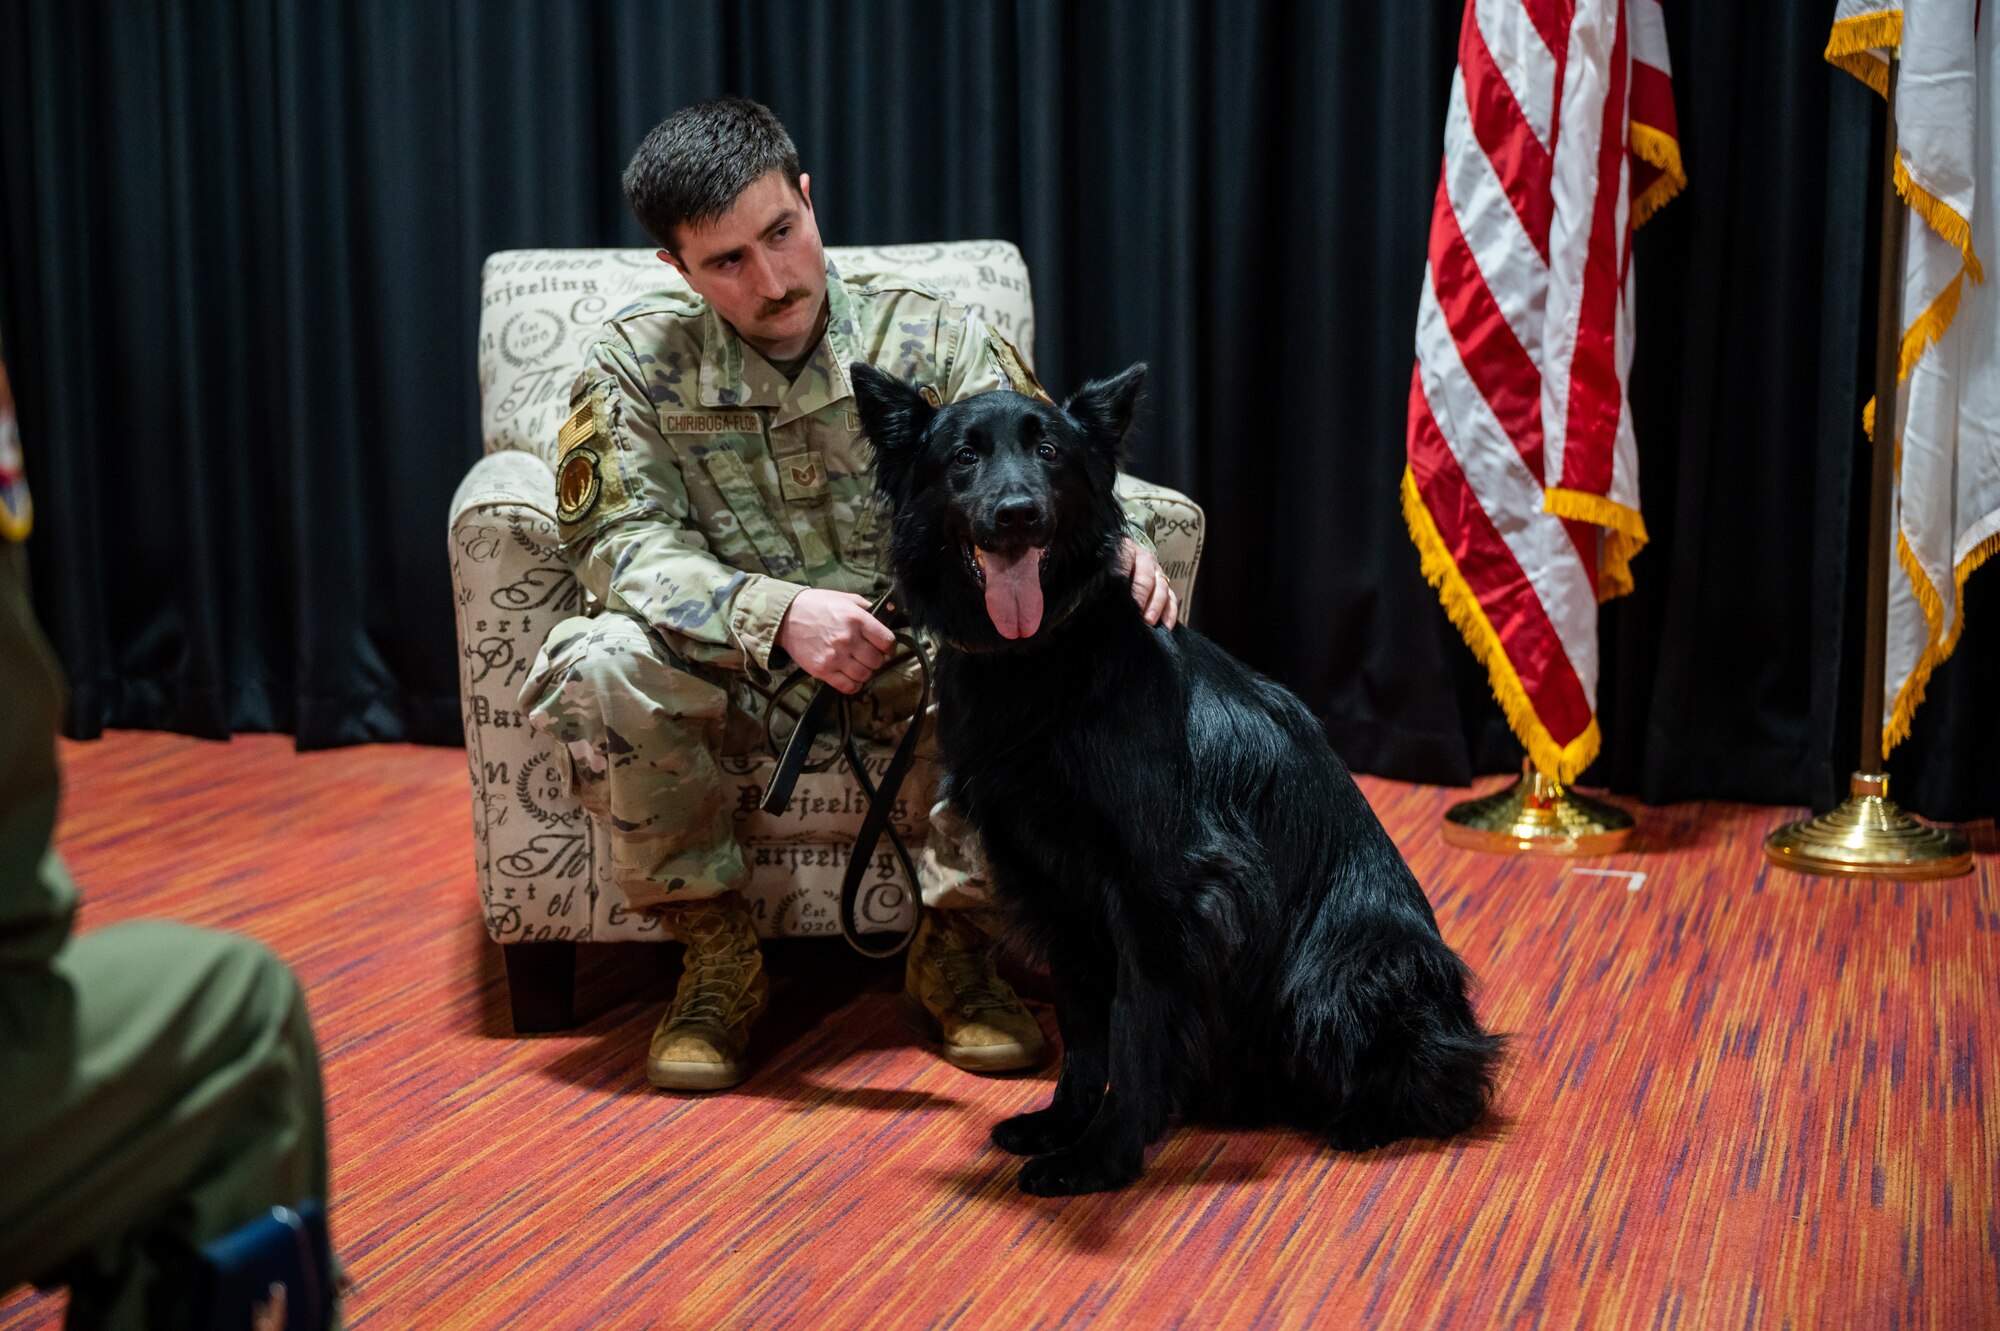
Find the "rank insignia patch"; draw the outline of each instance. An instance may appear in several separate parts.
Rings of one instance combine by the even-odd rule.
[[[815,451],[775,460],[785,499],[794,501],[815,499],[825,495],[827,487],[827,476],[820,452]]]

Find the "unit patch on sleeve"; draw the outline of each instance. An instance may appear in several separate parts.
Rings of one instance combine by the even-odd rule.
[[[633,510],[633,497],[628,493],[613,427],[613,414],[623,408],[612,400],[610,385],[600,381],[580,385],[574,399],[575,405],[559,430],[556,469],[556,517],[560,539],[567,544]]]
[[[604,402],[602,393],[593,388],[582,395],[559,430],[557,477],[558,522],[565,525],[577,523],[590,513],[600,495],[601,485],[598,472],[603,458],[596,445],[604,433]]]
[[[599,471],[601,460],[597,452],[588,446],[579,446],[568,452],[563,460],[558,477],[557,492],[558,503],[557,518],[561,524],[574,524],[585,518],[596,504],[601,490]]]

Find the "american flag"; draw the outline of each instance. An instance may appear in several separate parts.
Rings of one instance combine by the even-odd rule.
[[[1647,540],[1639,502],[1636,448],[1625,390],[1632,350],[1631,232],[1684,186],[1660,0],[1469,0],[1464,11],[1418,319],[1403,491],[1404,510],[1428,580],[1488,672],[1496,696],[1539,771],[1569,783],[1596,756],[1597,604],[1632,589],[1629,561]]]

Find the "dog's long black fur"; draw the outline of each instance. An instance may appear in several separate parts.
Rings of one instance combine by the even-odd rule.
[[[876,452],[878,486],[892,512],[890,556],[900,598],[914,622],[944,642],[935,670],[947,789],[980,835],[1003,902],[1050,966],[1065,1057],[1051,1105],[995,1125],[994,1141],[1031,1159],[1018,1180],[1031,1193],[1058,1195],[1117,1188],[1139,1176],[1143,1151],[1177,1114],[1304,1125],[1346,1150],[1460,1133],[1487,1111],[1503,1041],[1481,1030],[1467,999],[1468,969],[1442,939],[1424,893],[1305,705],[1186,627],[1148,627],[1117,561],[1124,520],[1112,487],[1146,367],[1087,385],[1061,407],[1010,391],[991,392],[937,410],[902,382],[858,363],[851,368],[862,421]],[[1033,628],[988,610],[981,569],[1039,547],[1043,614]]]

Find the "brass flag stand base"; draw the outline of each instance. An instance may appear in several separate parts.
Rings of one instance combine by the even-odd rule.
[[[1857,772],[1851,776],[1850,798],[1823,816],[1787,824],[1768,835],[1764,849],[1770,863],[1807,873],[1902,880],[1924,880],[1953,877],[1970,872],[1973,860],[1967,841],[1956,833],[1926,825],[1900,809],[1888,796],[1888,776]]]
[[[1808,873],[1903,880],[1928,880],[1962,875],[1973,867],[1968,843],[1959,835],[1923,824],[1889,801],[1883,741],[1889,581],[1895,442],[1892,428],[1877,428],[1872,439],[1868,532],[1866,630],[1861,695],[1861,756],[1850,783],[1850,798],[1827,815],[1782,826],[1765,840],[1765,854],[1771,863]],[[1900,61],[1892,52],[1888,73],[1879,207],[1881,219],[1876,318],[1875,379],[1877,403],[1896,403],[1901,339],[1902,262],[1907,210],[1893,186],[1897,163],[1895,110]]]
[[[1444,814],[1443,837],[1452,846],[1490,853],[1583,856],[1609,855],[1623,849],[1633,830],[1633,818],[1620,808],[1569,791],[1524,762],[1523,775],[1515,784],[1491,795],[1458,804]]]

